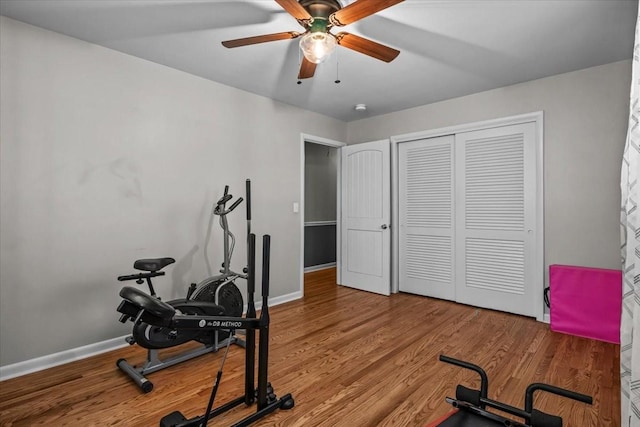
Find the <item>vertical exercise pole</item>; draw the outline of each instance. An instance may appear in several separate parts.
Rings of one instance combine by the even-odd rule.
[[[247,230],[247,306],[246,318],[256,318],[256,312],[254,299],[255,289],[255,235],[251,233],[251,182],[248,178],[246,181],[246,208]],[[246,336],[245,375],[245,404],[249,406],[255,401],[255,329],[246,329]]]
[[[258,384],[257,407],[258,411],[267,406],[267,396],[268,358],[269,336],[269,325],[270,321],[268,307],[269,283],[270,247],[270,235],[263,235],[263,242],[262,279],[262,305],[260,319],[260,323],[258,373]]]
[[[255,397],[255,333],[254,329],[248,328],[246,332],[245,376],[245,404],[249,406],[254,403]],[[250,234],[248,240],[248,265],[247,288],[248,303],[247,308],[246,318],[256,318],[256,312],[254,299],[255,287],[255,234]]]
[[[251,183],[250,179],[246,179],[246,208],[247,230],[247,239],[251,233]]]

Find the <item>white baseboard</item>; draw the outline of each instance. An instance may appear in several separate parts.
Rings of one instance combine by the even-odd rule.
[[[125,340],[127,335],[75,348],[4,366],[0,366],[0,381],[6,380],[39,371],[79,360],[128,346]],[[302,292],[298,291],[293,293],[269,299],[270,306],[274,306],[302,298]],[[255,301],[256,309],[260,309],[262,305],[262,300]]]
[[[90,357],[96,355],[124,347],[130,345],[125,342],[125,335],[100,342],[79,347],[12,364],[4,366],[0,366],[0,381],[6,380],[31,373]]]
[[[543,320],[544,323],[549,324],[550,324],[550,313],[544,313]]]
[[[336,262],[331,262],[333,263],[330,263],[312,266],[306,267],[305,266],[304,271],[305,273],[322,270],[325,269],[336,267]]]
[[[292,293],[284,295],[278,297],[274,297],[269,299],[269,305],[271,306],[275,306],[288,302],[294,301],[302,298],[302,293],[301,291],[297,291]]]

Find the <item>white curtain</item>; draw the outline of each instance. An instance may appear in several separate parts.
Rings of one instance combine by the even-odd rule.
[[[621,230],[623,273],[623,306],[621,324],[621,394],[622,426],[640,427],[640,205],[640,145],[640,40],[639,36],[640,10],[636,25],[631,87],[629,122],[621,173],[622,202],[621,209]]]

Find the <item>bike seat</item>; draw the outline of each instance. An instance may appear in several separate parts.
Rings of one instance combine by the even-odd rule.
[[[163,258],[145,259],[136,260],[133,265],[134,269],[151,272],[155,272],[160,270],[166,266],[175,263],[175,259],[168,257]]]
[[[165,320],[170,319],[174,316],[175,310],[172,306],[156,298],[155,298],[136,288],[126,286],[122,288],[119,294],[122,298],[143,309],[153,315]]]

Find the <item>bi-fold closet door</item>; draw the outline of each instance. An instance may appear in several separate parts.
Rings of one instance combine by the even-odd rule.
[[[398,147],[399,195],[399,287],[402,291],[535,317],[536,223],[536,125],[532,122],[472,131],[400,143]]]

